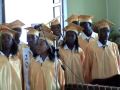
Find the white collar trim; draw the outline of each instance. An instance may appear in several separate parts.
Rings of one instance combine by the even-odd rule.
[[[92,32],[92,35],[90,37],[86,36],[82,31],[81,35],[82,39],[86,40],[85,39],[95,38],[96,37],[96,33],[94,32]]]
[[[98,47],[109,46],[110,45],[110,41],[107,41],[106,45],[104,45],[99,41],[97,41]]]

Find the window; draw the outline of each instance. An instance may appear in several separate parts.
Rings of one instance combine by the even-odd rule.
[[[62,11],[62,0],[53,0],[55,1],[51,0],[5,0],[5,18],[7,23],[11,22],[18,19],[24,22],[26,25],[25,27],[32,25],[30,24],[41,23],[45,23],[45,24],[49,22],[49,21],[58,16],[62,16],[61,13],[62,15],[61,9]],[[23,29],[23,32],[21,36],[21,41],[26,42],[26,30]],[[62,17],[59,18],[59,19],[62,24]]]
[[[63,14],[63,0],[53,0],[53,16],[54,18],[58,17],[59,22],[60,21],[62,29],[63,29],[64,25],[64,22],[63,17],[64,19]],[[63,31],[62,32],[63,34]]]

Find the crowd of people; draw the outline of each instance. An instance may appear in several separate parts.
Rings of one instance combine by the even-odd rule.
[[[109,38],[111,30],[111,26],[114,25],[112,22],[106,19],[103,19],[93,24],[92,19],[93,21],[93,16],[87,15],[72,15],[65,21],[69,24],[63,28],[63,32],[64,30],[64,35],[62,35],[61,30],[61,25],[57,18],[55,18],[49,22],[49,27],[45,24],[40,24],[33,27],[26,27],[27,33],[27,39],[28,45],[20,41],[21,31],[22,33],[22,28],[25,24],[19,20],[14,21],[10,23],[5,23],[0,25],[0,76],[1,80],[0,81],[0,90],[64,90],[65,85],[84,84],[95,84],[109,86],[113,86],[120,87],[120,56],[118,46],[116,43],[109,41]],[[97,31],[98,32],[94,32],[93,25]]]

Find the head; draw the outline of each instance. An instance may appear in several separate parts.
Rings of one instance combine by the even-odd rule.
[[[14,31],[16,31],[14,37],[16,42],[19,43],[20,41],[20,37],[22,32],[21,28],[13,28]]]
[[[103,44],[105,45],[108,39],[109,39],[110,29],[111,28],[105,27],[100,29],[99,29],[98,33],[99,41]]]
[[[53,32],[53,34],[60,37],[61,35],[61,25],[59,24],[55,24],[57,25],[51,25],[51,29]]]
[[[75,32],[73,31],[67,31],[66,34],[65,39],[67,44],[75,44],[75,42],[77,38],[77,36]]]
[[[16,54],[18,50],[18,46],[13,37],[10,33],[2,33],[1,37],[2,49],[3,53],[5,49],[6,50],[10,50],[10,52],[13,56],[14,55]]]
[[[78,45],[78,40],[77,33],[73,31],[67,31],[65,36],[64,41],[62,46],[66,45],[64,44],[75,46],[75,48],[78,52],[79,43]]]
[[[89,22],[81,22],[80,25],[83,29],[83,31],[86,35],[86,36],[90,37],[92,33],[93,29],[92,31],[92,24]]]
[[[35,48],[38,41],[39,37],[33,34],[29,34],[28,33],[27,38],[28,45],[33,53],[34,55],[35,51]]]
[[[37,54],[42,56],[43,55],[47,55],[50,59],[51,60],[53,61],[55,58],[55,53],[54,55],[55,51],[54,47],[53,47],[50,45],[49,45],[47,41],[42,39],[39,39],[36,46],[36,50]]]

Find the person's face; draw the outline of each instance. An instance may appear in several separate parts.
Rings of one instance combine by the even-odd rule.
[[[6,33],[3,33],[1,37],[1,39],[2,47],[7,48],[11,48],[12,44],[13,44],[13,40],[12,36]]]
[[[74,44],[76,39],[76,36],[74,31],[67,31],[66,34],[66,38],[65,36],[66,40],[66,43],[69,44]]]
[[[38,37],[34,35],[27,35],[27,41],[29,46],[31,47],[35,47],[36,43],[37,43]]]
[[[16,31],[15,34],[15,40],[19,40],[20,36],[21,36],[21,32],[22,32],[21,28],[15,28],[12,30]]]
[[[106,28],[102,28],[101,30],[100,28],[98,35],[100,40],[107,41],[109,37],[110,31],[110,29]]]
[[[61,36],[61,28],[60,24],[56,25],[52,25],[51,27],[51,31],[52,30],[54,35],[59,36]]]
[[[37,44],[36,46],[36,50],[37,54],[41,55],[46,52],[47,52],[48,48],[48,46],[45,40],[40,39]]]
[[[83,29],[83,31],[87,36],[91,36],[93,29],[92,31],[91,23],[87,22],[81,22],[80,25]]]

